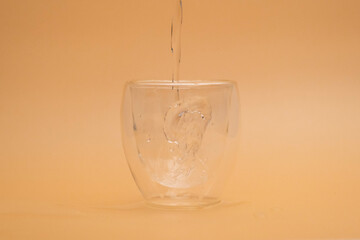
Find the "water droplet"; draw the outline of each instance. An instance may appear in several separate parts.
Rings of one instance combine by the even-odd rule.
[[[141,162],[144,163],[144,161],[140,152],[138,150],[138,156]]]
[[[169,143],[178,145],[179,144],[178,141],[174,141],[168,140]]]

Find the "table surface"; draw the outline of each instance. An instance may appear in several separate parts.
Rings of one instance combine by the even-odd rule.
[[[270,196],[260,199],[237,201],[225,200],[220,204],[214,207],[197,210],[171,210],[150,208],[140,199],[125,203],[89,204],[62,204],[18,201],[4,202],[0,205],[0,239],[360,239],[360,200],[358,195],[353,198],[346,198],[332,191],[331,196],[313,193],[307,196],[299,197]]]

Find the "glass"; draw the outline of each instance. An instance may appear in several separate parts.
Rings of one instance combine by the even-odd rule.
[[[236,156],[234,150],[237,146],[238,120],[238,91],[235,83],[231,81],[181,81],[175,82],[163,80],[144,80],[128,82],[125,88],[122,110],[122,131],[124,152],[132,174],[137,185],[147,202],[152,205],[174,207],[187,207],[194,208],[215,204],[220,201],[220,194],[226,178],[233,166]]]

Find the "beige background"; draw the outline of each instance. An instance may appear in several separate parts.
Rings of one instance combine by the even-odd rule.
[[[173,2],[169,0],[66,1],[40,0],[0,0],[0,239],[308,239],[360,239],[360,0],[275,0],[269,1],[251,0],[184,0],[183,55],[180,76],[184,79],[233,79],[239,83],[241,102],[241,149],[238,164],[224,193],[224,203],[216,208],[194,212],[164,211],[146,208],[130,174],[121,147],[120,118],[120,104],[122,89],[125,82],[132,79],[166,79],[171,76],[170,23]]]

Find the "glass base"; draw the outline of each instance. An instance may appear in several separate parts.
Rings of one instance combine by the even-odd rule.
[[[220,203],[220,200],[216,198],[200,198],[202,199],[196,198],[173,198],[165,197],[163,198],[159,197],[155,197],[153,198],[147,199],[147,204],[151,207],[161,208],[176,209],[198,209],[213,206]]]

